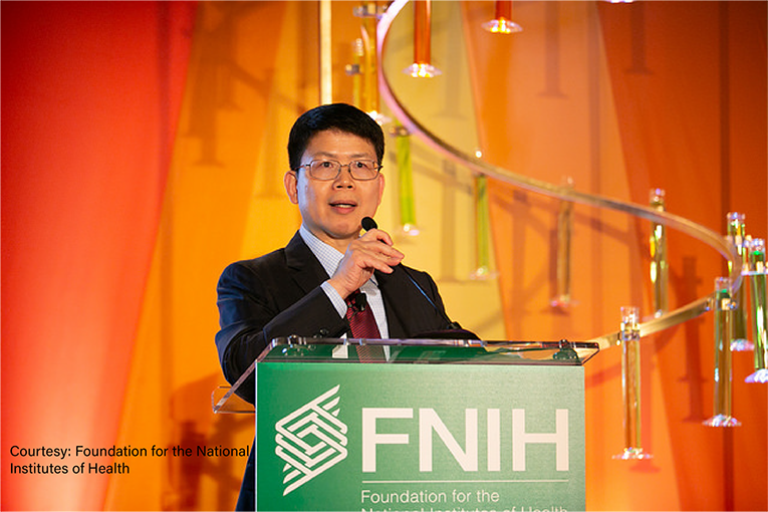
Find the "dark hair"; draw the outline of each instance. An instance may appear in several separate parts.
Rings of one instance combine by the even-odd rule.
[[[290,168],[295,169],[301,165],[301,159],[312,137],[319,132],[327,130],[336,130],[358,136],[371,142],[375,149],[378,163],[382,162],[384,155],[384,136],[380,125],[367,114],[361,110],[348,104],[338,103],[319,106],[307,111],[298,118],[291,129],[287,148]]]

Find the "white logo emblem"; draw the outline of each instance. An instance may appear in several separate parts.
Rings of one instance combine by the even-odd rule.
[[[274,453],[286,462],[283,470],[286,474],[282,483],[288,484],[283,492],[284,496],[333,466],[347,457],[347,437],[347,426],[338,419],[340,398],[336,394],[341,386],[337,386],[278,421],[275,426],[277,433],[275,437],[277,445]]]

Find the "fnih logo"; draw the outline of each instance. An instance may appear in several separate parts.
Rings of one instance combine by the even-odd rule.
[[[343,460],[347,457],[347,437],[347,426],[338,419],[340,398],[336,396],[340,386],[338,385],[280,420],[275,425],[277,433],[275,439],[277,444],[275,453],[286,462],[283,470],[286,474],[282,483],[288,484],[283,492],[284,496]]]

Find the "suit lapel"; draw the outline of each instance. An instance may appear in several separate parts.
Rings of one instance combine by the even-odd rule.
[[[307,294],[322,284],[329,277],[320,263],[303,240],[298,232],[298,230],[285,249],[286,261],[287,266],[291,269],[291,273],[294,280],[306,295]]]
[[[391,274],[384,274],[380,272],[375,272],[376,279],[381,292],[387,317],[387,322],[389,333],[389,338],[394,339],[401,339],[407,337],[407,331],[403,322],[403,318],[397,305],[399,300],[403,300],[404,291],[402,282]]]
[[[425,309],[426,302],[407,277],[402,270],[390,274],[376,273],[376,278],[384,300],[390,337],[394,339],[411,337],[419,333],[429,330],[426,323],[434,313],[430,309]]]

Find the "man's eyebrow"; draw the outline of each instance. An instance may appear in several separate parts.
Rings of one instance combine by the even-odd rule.
[[[340,155],[333,153],[324,151],[320,151],[311,156],[314,158],[321,156],[327,157],[333,159],[337,159]],[[367,153],[352,153],[354,154],[344,155],[352,159],[367,158],[371,158],[376,159]]]

